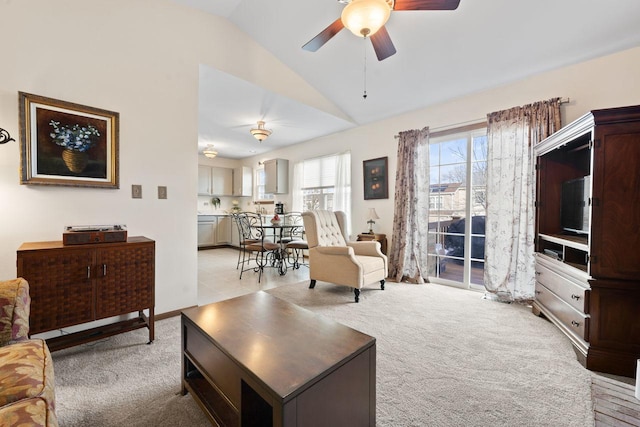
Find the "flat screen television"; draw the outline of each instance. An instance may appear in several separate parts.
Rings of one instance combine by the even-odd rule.
[[[562,186],[561,201],[561,226],[564,231],[581,234],[588,234],[589,230],[589,202],[590,180],[589,176],[582,177],[563,182]]]

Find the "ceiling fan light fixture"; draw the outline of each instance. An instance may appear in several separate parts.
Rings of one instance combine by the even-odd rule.
[[[210,144],[203,150],[203,153],[206,157],[211,158],[215,158],[218,154],[218,152],[214,150],[214,146]]]
[[[264,128],[265,122],[263,121],[258,121],[257,123],[258,127],[256,128],[251,128],[250,132],[255,138],[261,142],[271,135],[272,131]]]
[[[369,37],[376,33],[388,21],[392,7],[386,0],[352,0],[342,11],[341,19],[344,26],[350,30],[355,35],[359,37]]]

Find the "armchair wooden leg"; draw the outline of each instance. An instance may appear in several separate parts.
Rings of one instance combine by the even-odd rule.
[[[311,279],[311,281],[309,287],[311,289],[313,289],[314,288],[316,284],[316,280],[315,279]]]
[[[384,290],[385,288],[385,281],[384,279],[380,281],[381,286],[381,290]]]
[[[359,302],[360,290],[361,289],[355,288],[354,287],[355,301],[357,303]]]

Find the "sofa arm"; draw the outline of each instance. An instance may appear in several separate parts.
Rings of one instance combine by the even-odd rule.
[[[10,342],[27,339],[29,332],[29,324],[30,304],[29,287],[27,281],[21,278],[4,281],[0,281],[0,346],[4,346]]]

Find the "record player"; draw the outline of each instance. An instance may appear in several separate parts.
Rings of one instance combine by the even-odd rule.
[[[91,225],[87,226],[65,226],[63,234],[63,245],[73,245],[99,243],[125,242],[127,239],[127,234],[126,225]]]

